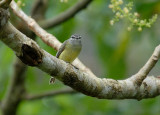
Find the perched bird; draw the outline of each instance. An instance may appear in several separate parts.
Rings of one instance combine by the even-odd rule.
[[[76,59],[80,52],[82,47],[81,40],[81,36],[79,35],[72,35],[68,40],[64,41],[60,48],[59,49],[56,55],[56,57],[63,60],[68,63],[71,63]],[[51,76],[50,83],[52,83],[56,80],[54,79],[56,78],[52,77]]]

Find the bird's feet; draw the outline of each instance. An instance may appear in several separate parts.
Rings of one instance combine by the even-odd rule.
[[[72,64],[70,65],[75,66],[73,67],[79,70],[80,69]]]
[[[50,85],[54,83],[55,81],[55,77],[51,76],[49,83]]]

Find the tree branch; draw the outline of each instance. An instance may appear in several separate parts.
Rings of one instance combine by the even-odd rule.
[[[70,88],[64,88],[66,89],[55,90],[57,91],[52,91],[40,94],[34,95],[25,95],[23,98],[23,99],[28,100],[33,100],[40,99],[46,97],[51,97],[63,94],[70,94],[75,93],[77,92]]]
[[[145,65],[140,69],[138,73],[133,76],[133,80],[139,87],[141,85],[143,81],[147,76],[152,69],[155,65],[159,59],[160,57],[160,46],[157,46],[155,49],[154,53],[152,55]]]
[[[68,20],[74,16],[79,12],[85,8],[90,4],[88,3],[90,3],[94,0],[81,0],[78,2],[73,6],[67,10],[57,16],[52,18],[52,19],[45,20],[40,22],[41,27],[46,28],[50,28],[54,26],[55,28],[55,26],[60,24],[63,23],[63,22]]]
[[[160,95],[160,79],[152,76],[145,78],[140,86],[138,88],[137,85],[134,81],[137,77],[132,77],[125,80],[119,80],[107,79],[103,78],[103,79],[92,76],[75,68],[71,65],[67,63],[66,63],[62,60],[60,60],[41,49],[35,42],[24,35],[17,30],[9,23],[7,23],[1,30],[3,29],[0,34],[0,40],[2,41],[16,52],[16,54],[20,57],[22,61],[29,65],[31,65],[37,67],[42,70],[51,75],[54,76],[65,84],[80,92],[81,92],[87,95],[99,98],[108,99],[138,99],[138,100],[146,98],[151,98]],[[153,55],[158,56],[160,52],[160,46],[159,44],[153,54]],[[154,61],[150,61],[153,63],[145,67],[150,67],[155,64],[158,58],[153,58],[152,57],[148,60],[156,60]],[[143,75],[145,71],[142,71],[141,75]]]

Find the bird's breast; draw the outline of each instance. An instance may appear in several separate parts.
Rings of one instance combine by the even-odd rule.
[[[66,45],[66,46],[63,52],[60,54],[59,59],[61,59],[69,63],[72,63],[79,54],[81,50],[81,45],[70,45],[72,44],[68,45],[70,44]]]

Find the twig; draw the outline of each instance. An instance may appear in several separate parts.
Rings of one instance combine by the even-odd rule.
[[[52,91],[40,94],[34,95],[26,95],[22,98],[26,100],[31,100],[40,99],[46,97],[52,97],[63,94],[70,94],[75,93],[77,92],[70,88],[64,88],[66,89],[55,90],[57,91]]]
[[[156,47],[153,54],[152,55],[144,66],[140,69],[138,73],[133,76],[133,78],[136,84],[139,86],[141,85],[143,81],[147,76],[152,69],[155,65],[159,59],[160,57],[160,45]]]
[[[50,28],[60,24],[63,23],[63,22],[68,20],[74,16],[79,12],[85,8],[90,4],[88,3],[90,3],[94,0],[82,0],[80,1],[70,8],[64,12],[55,17],[54,17],[51,19],[45,20],[40,22],[41,27],[46,28]]]

